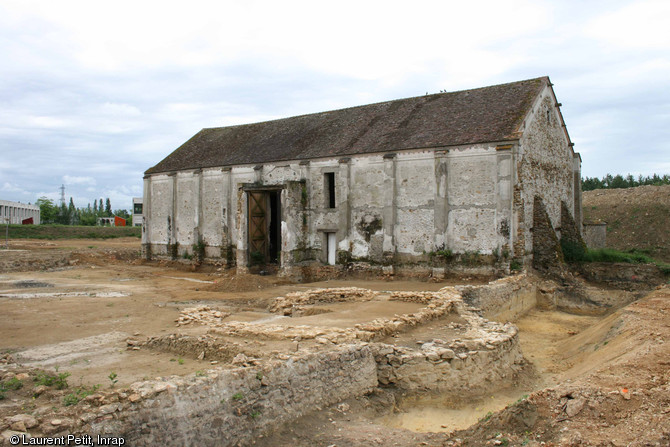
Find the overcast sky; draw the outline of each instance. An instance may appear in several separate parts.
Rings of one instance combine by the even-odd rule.
[[[583,175],[670,173],[670,1],[469,1],[304,1],[134,1],[0,0],[0,199],[34,203],[40,195],[58,200],[61,183],[78,206],[85,206],[97,198],[110,198],[114,209],[131,207],[131,197],[142,195],[142,174],[203,128],[232,125],[433,93],[460,90],[550,75],[569,133],[583,159]]]

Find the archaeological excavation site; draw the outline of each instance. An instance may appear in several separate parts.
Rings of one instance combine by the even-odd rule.
[[[9,445],[13,435],[23,439],[68,436],[100,436],[138,446],[355,445],[667,445],[670,396],[667,337],[670,290],[663,275],[649,265],[594,266],[552,277],[529,270],[499,277],[460,273],[443,277],[359,274],[337,279],[306,283],[270,275],[237,274],[217,265],[195,265],[190,261],[147,261],[140,256],[138,239],[111,240],[13,241],[3,258],[0,293],[4,317],[0,333],[2,338],[0,421],[3,445]]]
[[[581,192],[581,156],[575,152],[548,76],[496,86],[424,96],[245,125],[204,129],[145,172],[141,237],[65,239],[9,239],[0,256],[0,445],[45,445],[45,440],[70,439],[70,445],[199,446],[652,446],[670,446],[670,306],[668,230],[670,191],[661,186],[611,198],[610,204]],[[662,262],[581,262],[587,250],[626,241],[637,231]],[[597,224],[585,230],[583,214],[597,209],[618,225]],[[648,223],[627,223],[626,206],[636,206],[635,216],[650,216]],[[649,191],[655,196],[647,205],[642,196]]]

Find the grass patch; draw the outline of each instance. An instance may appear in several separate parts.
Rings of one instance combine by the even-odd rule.
[[[96,385],[90,388],[82,387],[76,388],[73,392],[66,395],[63,400],[63,406],[70,406],[75,405],[88,396],[94,394],[101,385]]]
[[[523,264],[518,260],[514,259],[510,262],[510,270],[513,271],[518,271],[522,269],[523,268]]]
[[[17,390],[23,387],[23,382],[15,377],[13,378],[8,380],[4,382],[0,385],[3,390]]]
[[[8,380],[0,383],[0,400],[5,399],[5,391],[15,391],[21,389],[23,386],[23,382],[15,377]]]
[[[67,379],[71,374],[67,372],[59,373],[55,375],[44,372],[38,372],[34,380],[36,386],[43,385],[50,387],[54,387],[59,390],[63,389],[68,388],[68,384]]]
[[[141,237],[141,227],[117,227],[75,226],[52,224],[45,224],[41,225],[9,225],[9,239],[45,239],[49,240],[64,239],[108,239],[126,237]]]
[[[565,244],[561,243],[565,261],[575,263],[589,262],[612,263],[649,264],[654,264],[666,275],[670,274],[670,264],[655,260],[644,251],[638,250],[620,251],[608,248],[598,249],[583,249],[575,244]]]

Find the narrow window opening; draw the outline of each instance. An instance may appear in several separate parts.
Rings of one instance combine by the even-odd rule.
[[[330,173],[325,173],[324,176],[325,187],[326,197],[326,206],[329,208],[336,208],[335,187],[335,173]]]

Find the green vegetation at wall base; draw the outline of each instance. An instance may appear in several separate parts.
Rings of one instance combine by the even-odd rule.
[[[566,262],[576,263],[591,262],[616,263],[647,264],[654,264],[666,275],[670,274],[670,265],[656,260],[644,253],[637,250],[624,251],[620,251],[608,248],[598,249],[590,249],[582,250],[569,244],[561,243]]]

